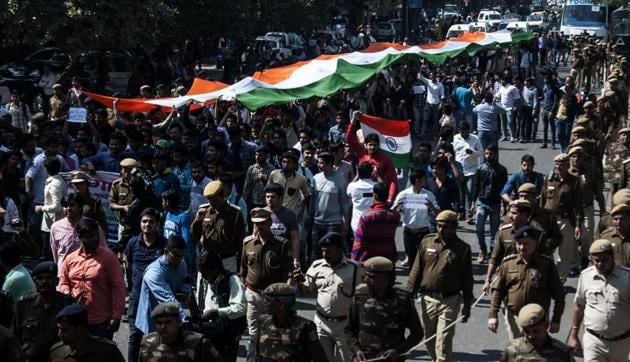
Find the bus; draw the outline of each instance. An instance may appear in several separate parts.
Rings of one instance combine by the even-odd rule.
[[[602,39],[607,39],[608,8],[606,0],[567,0],[562,11],[562,17],[560,25],[560,30],[566,36],[571,37],[586,32],[592,36]]]
[[[621,7],[611,13],[609,38],[612,43],[618,46],[617,51],[626,55],[630,55],[630,9]]]

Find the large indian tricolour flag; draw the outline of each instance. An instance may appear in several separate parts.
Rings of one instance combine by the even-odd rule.
[[[397,120],[381,118],[369,115],[361,114],[360,118],[361,130],[364,137],[372,133],[378,134],[380,141],[380,148],[391,160],[395,168],[400,169],[407,168],[410,162],[412,145],[411,142],[409,120]]]

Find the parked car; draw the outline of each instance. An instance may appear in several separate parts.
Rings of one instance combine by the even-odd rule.
[[[263,47],[266,47],[272,51],[282,55],[287,59],[292,55],[291,49],[287,48],[285,44],[280,37],[268,36],[258,36],[255,40],[255,48],[258,50]]]
[[[519,32],[529,32],[530,30],[528,25],[527,22],[512,22],[508,23],[505,29],[510,32],[512,33]]]
[[[482,10],[479,14],[477,20],[477,22],[486,22],[490,24],[491,29],[495,30],[499,29],[499,26],[503,19],[503,18],[499,12],[492,10]]]
[[[473,32],[473,31],[478,32],[491,32],[492,28],[488,22],[474,22],[469,24],[470,26],[470,31]]]
[[[69,65],[69,54],[60,48],[54,47],[48,47],[36,51],[28,56],[24,60],[24,65],[28,68],[34,70],[42,70],[45,65],[49,65],[54,72],[58,73],[64,70]]]
[[[314,47],[318,41],[322,41],[324,44],[328,44],[328,47],[334,48],[334,52],[338,52],[341,48],[343,46],[344,42],[338,33],[334,31],[328,30],[322,30],[318,31],[315,31],[311,37],[308,42],[309,46]]]
[[[455,24],[457,25],[453,25],[448,29],[446,37],[448,39],[453,39],[458,37],[464,33],[465,32],[469,32],[471,28],[471,24]]]
[[[296,33],[290,32],[269,32],[264,35],[270,37],[278,37],[282,38],[282,43],[286,48],[293,49],[304,49],[305,44],[306,44],[305,40],[301,36]]]
[[[547,31],[549,27],[549,20],[547,14],[544,12],[534,12],[525,19],[531,31]]]
[[[385,40],[392,41],[396,35],[396,29],[394,24],[388,21],[389,22],[379,22],[377,25],[376,36],[377,40]]]

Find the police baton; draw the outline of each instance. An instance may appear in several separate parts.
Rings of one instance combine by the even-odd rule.
[[[431,336],[423,340],[413,347],[409,349],[406,353],[400,354],[399,357],[404,357],[408,356],[409,352],[410,352],[432,340],[437,337],[437,332]],[[454,321],[447,325],[442,331],[448,330],[462,320],[465,317],[462,315]],[[472,303],[471,309],[477,305],[481,300],[484,297],[485,293],[481,293],[481,294],[473,304]],[[372,362],[383,361],[386,359],[382,357],[377,357],[375,358],[368,359],[364,362]],[[495,282],[497,278],[495,274],[495,276],[490,284],[492,286]]]

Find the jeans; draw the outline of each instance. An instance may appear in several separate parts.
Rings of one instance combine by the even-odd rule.
[[[464,176],[463,182],[458,182],[459,189],[460,193],[460,212],[466,212],[470,209],[472,201],[471,199],[472,193],[472,185],[474,174],[468,176]]]
[[[548,142],[548,130],[550,127],[551,133],[551,144],[555,146],[556,140],[556,129],[554,120],[550,117],[552,116],[551,111],[546,110],[542,109],[540,113],[540,119],[543,123],[543,143],[545,146]]]
[[[88,324],[88,331],[91,335],[113,340],[113,332],[112,332],[108,329],[110,321],[106,321],[101,323],[95,324]]]
[[[420,232],[412,232],[407,228],[405,226],[403,235],[404,239],[404,246],[406,254],[408,261],[408,263],[410,270],[413,266],[418,250],[418,246],[424,237],[430,232],[429,228]]]
[[[140,346],[143,335],[142,331],[135,327],[135,312],[134,315],[129,315],[128,318],[129,333],[128,340],[128,362],[138,362],[139,350]],[[138,303],[137,301],[134,303]],[[131,305],[131,299],[130,302]]]
[[[526,106],[521,106],[521,112],[519,112],[518,133],[518,137],[523,140],[529,141],[531,139],[532,125],[532,107]]]
[[[499,229],[500,219],[500,203],[493,205],[486,204],[479,200],[478,199],[476,209],[476,232],[480,248],[483,252],[487,253],[487,245],[485,239],[485,223],[488,216],[490,217],[490,248],[494,247],[494,237]]]
[[[426,103],[424,109],[423,121],[422,126],[421,132],[423,135],[428,132],[431,135],[437,132],[438,127],[437,123],[439,119],[439,112],[438,110],[439,104],[434,104]]]
[[[499,132],[497,131],[478,131],[478,137],[479,137],[482,148],[485,150],[486,147],[491,144],[498,145]]]
[[[566,152],[571,132],[572,127],[573,119],[569,117],[564,119],[562,118],[556,117],[555,122],[555,126],[557,134],[557,139],[562,153]]]
[[[515,139],[515,127],[516,125],[515,120],[516,112],[511,110],[506,110],[506,112],[501,114],[501,126],[504,138]]]

